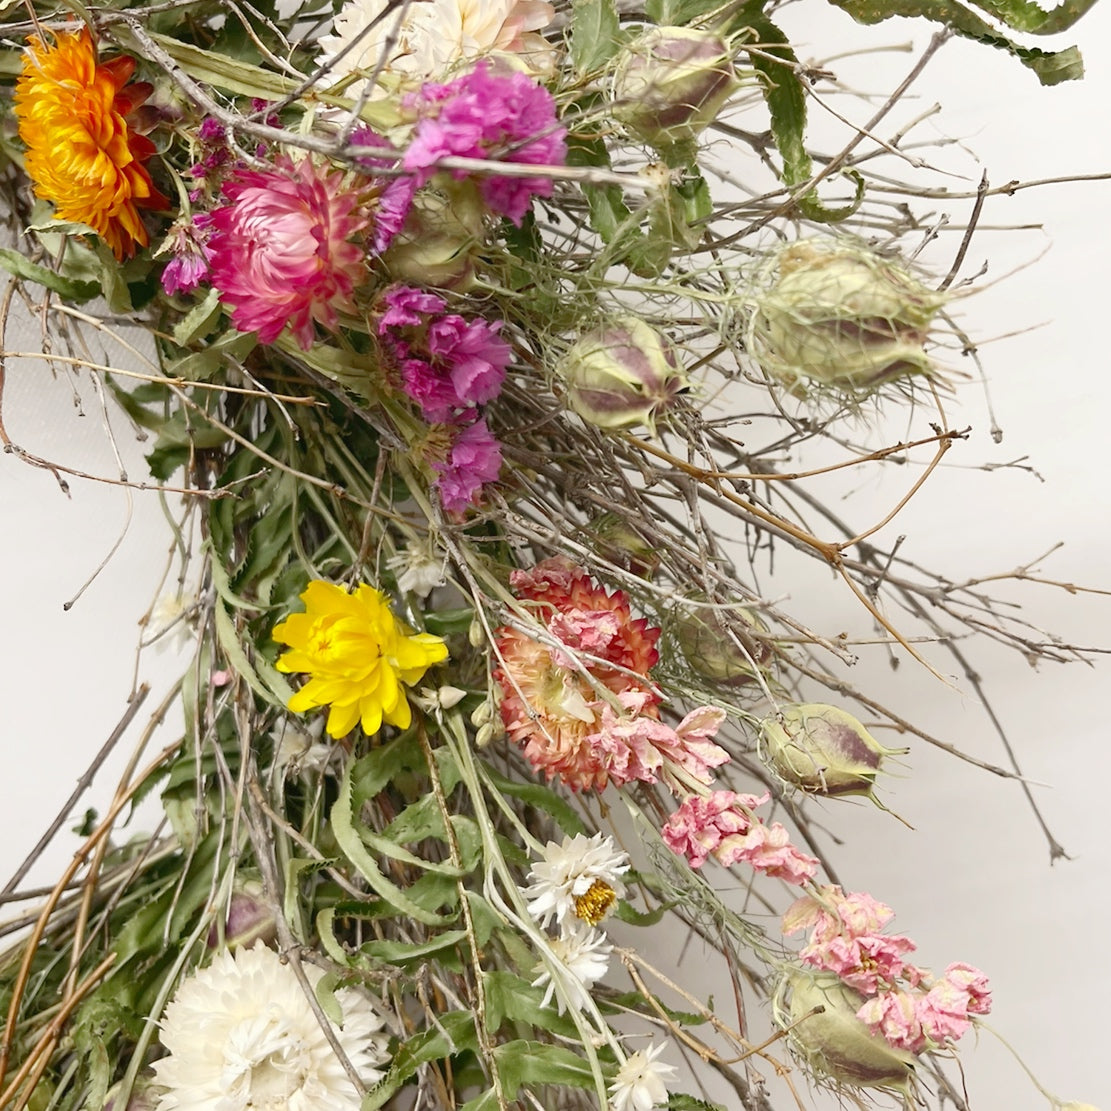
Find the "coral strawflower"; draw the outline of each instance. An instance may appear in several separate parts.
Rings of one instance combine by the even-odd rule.
[[[407,729],[411,721],[411,709],[403,686],[418,682],[429,667],[447,658],[448,650],[442,639],[429,633],[416,633],[394,616],[383,593],[363,583],[352,593],[328,581],[314,580],[301,595],[307,612],[292,615],[273,629],[273,639],[291,648],[277,660],[278,671],[309,673],[309,681],[289,700],[290,711],[303,712],[326,705],[331,707],[325,729],[334,739],[346,736],[359,722],[367,735],[377,733],[384,723]]]
[[[26,145],[25,168],[33,183],[36,196],[54,204],[58,219],[88,225],[102,238],[120,261],[133,255],[136,245],[147,246],[150,238],[137,210],[168,208],[168,199],[155,187],[144,163],[155,151],[154,143],[130,129],[126,118],[146,100],[153,88],[148,83],[127,84],[135,69],[135,59],[121,55],[101,64],[88,28],[75,32],[56,32],[52,44],[39,36],[30,39],[14,94],[20,137]]]

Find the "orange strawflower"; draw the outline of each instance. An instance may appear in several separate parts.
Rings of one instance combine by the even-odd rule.
[[[21,138],[28,147],[24,163],[37,196],[54,204],[59,219],[87,224],[101,236],[120,261],[133,255],[136,245],[147,246],[150,238],[139,216],[138,208],[158,209],[168,207],[168,199],[155,187],[144,163],[156,150],[150,140],[130,130],[126,117],[144,102],[152,90],[149,84],[139,82],[125,88],[135,69],[135,59],[121,55],[99,65],[91,35],[87,28],[78,33],[55,33],[53,45],[39,37],[31,37],[16,87],[15,104]]]

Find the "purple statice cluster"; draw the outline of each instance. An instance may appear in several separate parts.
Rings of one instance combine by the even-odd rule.
[[[418,116],[414,134],[402,160],[402,168],[412,174],[418,187],[430,179],[440,159],[453,156],[535,165],[562,165],[566,158],[565,129],[557,125],[554,101],[550,93],[523,73],[495,74],[485,62],[471,72],[447,84],[426,83],[419,92],[406,97],[403,105]],[[544,175],[517,177],[493,174],[482,179],[479,190],[490,211],[520,224],[534,196],[548,197],[552,190],[551,177]],[[452,170],[456,178],[467,177],[467,170]]]
[[[397,370],[403,390],[418,406],[426,420],[444,425],[450,432],[450,444],[444,456],[430,461],[439,476],[436,485],[445,510],[458,513],[476,501],[484,484],[496,480],[501,466],[500,447],[477,408],[499,394],[511,356],[510,346],[498,335],[500,324],[447,312],[447,302],[437,294],[407,286],[394,286],[383,295],[385,309],[378,321],[378,333],[388,359]]]

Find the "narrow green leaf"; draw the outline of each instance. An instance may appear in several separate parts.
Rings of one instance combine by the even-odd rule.
[[[86,302],[100,295],[101,289],[99,282],[81,281],[65,277],[47,268],[32,262],[17,251],[6,248],[0,248],[0,267],[14,276],[45,287],[58,294],[66,300],[78,304]]]
[[[473,1014],[454,1010],[437,1018],[437,1025],[408,1038],[401,1043],[386,1076],[381,1083],[364,1097],[360,1111],[378,1111],[409,1079],[423,1065],[468,1051],[477,1051],[477,1033]]]
[[[596,1087],[594,1073],[584,1053],[549,1044],[523,1040],[517,1040],[494,1047],[493,1054],[505,1094],[512,1098],[523,1085],[561,1085],[592,1089]]]
[[[337,800],[330,812],[332,831],[343,851],[372,889],[395,908],[397,913],[407,915],[427,925],[436,926],[449,924],[452,919],[428,911],[411,900],[402,889],[385,877],[362,841],[361,830],[356,829],[352,768],[349,767],[344,776]]]
[[[467,930],[457,929],[436,934],[424,943],[410,944],[388,940],[376,940],[365,943],[360,947],[360,952],[383,965],[404,967],[428,957],[452,948],[466,940]]]
[[[173,329],[173,336],[176,343],[183,347],[187,346],[194,340],[207,334],[221,313],[222,309],[218,291],[212,287],[204,299],[193,307]]]

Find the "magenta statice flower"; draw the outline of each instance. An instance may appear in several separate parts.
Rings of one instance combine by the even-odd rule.
[[[379,319],[378,331],[390,349],[400,369],[403,389],[420,407],[425,418],[432,421],[447,421],[458,410],[469,410],[494,398],[500,391],[511,356],[510,346],[497,335],[501,324],[444,313],[446,302],[437,295],[401,285],[384,294],[386,310]]]
[[[223,185],[222,192],[227,203],[209,215],[210,281],[231,311],[232,321],[240,331],[257,332],[262,343],[272,343],[288,324],[301,347],[307,350],[314,341],[314,321],[334,330],[338,325],[337,309],[353,310],[352,293],[366,276],[365,246],[351,240],[371,222],[356,192],[349,188],[344,174],[305,158],[297,162],[280,155],[272,167],[262,170],[237,169]]]
[[[461,428],[454,440],[447,461],[432,463],[439,475],[436,485],[444,510],[453,513],[460,513],[477,501],[485,484],[496,480],[500,472],[502,460],[500,445],[488,428],[483,417]]]
[[[164,291],[169,295],[191,292],[208,277],[211,254],[205,242],[206,232],[203,226],[192,222],[184,222],[171,229],[171,248],[173,256],[164,268],[160,279]]]
[[[419,183],[411,174],[396,174],[389,176],[379,175],[384,182],[377,197],[372,249],[377,254],[384,252],[401,229],[409,213]],[[368,171],[396,169],[400,155],[388,140],[369,127],[355,129],[350,138],[351,146],[377,148],[383,154],[357,156],[354,163]]]
[[[401,164],[421,185],[431,177],[439,160],[450,155],[535,165],[563,165],[566,156],[565,129],[557,125],[554,100],[548,92],[523,73],[495,74],[486,63],[480,63],[473,71],[446,85],[426,83],[418,93],[408,96],[403,103],[419,116],[414,135]],[[489,210],[520,224],[534,196],[550,196],[552,189],[551,177],[541,175],[517,177],[493,174],[483,179],[479,189]],[[457,179],[467,176],[466,171],[454,170]]]

